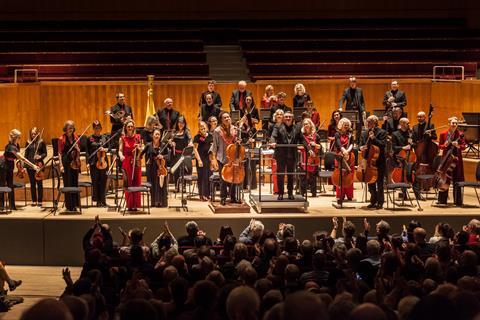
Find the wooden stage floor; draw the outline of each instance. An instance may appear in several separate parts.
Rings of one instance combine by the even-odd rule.
[[[429,232],[433,232],[435,224],[440,221],[449,222],[457,231],[472,218],[480,218],[480,209],[475,207],[456,207],[450,206],[442,208],[432,206],[433,199],[420,203],[424,210],[419,212],[416,208],[405,207],[394,210],[370,210],[366,208],[367,203],[361,203],[363,190],[359,183],[355,183],[355,202],[346,202],[344,210],[333,208],[335,198],[331,191],[332,186],[327,186],[327,193],[314,198],[308,198],[309,206],[307,212],[293,211],[279,208],[267,213],[259,213],[252,209],[247,213],[213,213],[208,203],[193,199],[187,202],[188,212],[165,208],[151,208],[151,214],[139,213],[123,215],[113,209],[91,207],[83,209],[83,215],[58,212],[55,216],[48,209],[28,206],[24,207],[18,206],[19,210],[7,215],[0,215],[0,243],[2,243],[2,253],[0,258],[9,264],[30,265],[81,265],[83,258],[81,243],[82,237],[92,224],[95,216],[99,215],[102,221],[109,224],[115,241],[121,242],[121,236],[117,227],[125,229],[136,227],[147,227],[145,238],[147,242],[153,241],[163,229],[164,221],[168,221],[174,234],[181,235],[185,233],[184,226],[187,221],[196,220],[209,237],[214,238],[218,235],[218,231],[222,225],[230,225],[236,235],[240,234],[252,218],[261,220],[269,230],[276,231],[280,222],[296,224],[297,238],[311,238],[314,231],[331,229],[331,216],[346,216],[355,223],[359,231],[362,225],[363,218],[367,217],[372,224],[384,218],[392,225],[392,232],[400,233],[402,225],[413,219],[419,220]],[[479,205],[473,189],[466,189],[464,199],[465,204]],[[169,198],[169,205],[180,205],[179,193],[176,200],[171,192]],[[269,184],[262,187],[262,194],[269,194]],[[113,199],[109,196],[108,203],[113,206]],[[249,196],[247,192],[244,197],[248,201]],[[86,199],[82,199],[83,205]],[[23,204],[19,200],[18,205]],[[45,205],[51,205],[48,201]]]

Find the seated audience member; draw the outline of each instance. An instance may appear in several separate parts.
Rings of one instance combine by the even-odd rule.
[[[181,247],[193,247],[195,244],[195,238],[199,235],[204,235],[203,231],[199,230],[198,224],[194,221],[190,221],[186,223],[185,227],[187,234],[178,238],[178,245]],[[206,243],[211,246],[212,242],[210,238],[206,237],[205,236]]]
[[[262,235],[264,230],[264,226],[260,221],[253,219],[251,219],[249,226],[248,226],[244,229],[240,235],[239,240],[241,242],[247,244],[253,244],[257,243]]]

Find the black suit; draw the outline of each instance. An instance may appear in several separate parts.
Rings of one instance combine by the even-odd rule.
[[[394,132],[398,130],[399,123],[399,119],[395,120],[394,118],[391,118],[387,120],[382,124],[382,129],[386,131],[388,135],[390,135],[391,136]]]
[[[377,204],[383,207],[384,199],[384,180],[386,168],[385,148],[386,136],[387,134],[385,130],[376,127],[374,133],[375,131],[375,136],[371,143],[376,146],[380,148],[380,153],[376,163],[378,170],[378,177],[376,182],[368,185],[368,189],[371,195],[370,202],[372,204]],[[368,131],[363,131],[361,137],[360,146],[366,145],[368,138]]]
[[[402,109],[403,112],[404,107],[407,105],[407,101],[406,96],[404,92],[400,90],[392,91],[394,90],[390,90],[385,93],[384,97],[383,104],[385,107],[385,112],[387,112],[389,108],[390,110],[391,104],[388,100],[389,98],[393,96],[395,98],[393,102],[396,103],[396,106]]]
[[[430,136],[424,134],[425,130],[435,129],[434,128],[434,124],[430,124],[427,129],[427,122],[422,123],[424,124],[418,124],[414,125],[412,131],[413,131],[412,138],[415,143],[417,143],[424,140],[425,139],[436,140],[437,138],[436,130],[430,131]]]
[[[398,157],[396,157],[403,148],[409,144],[409,132],[407,131],[398,130],[393,133],[392,138],[392,146],[396,159],[395,166],[403,166],[407,172],[407,180],[410,175],[417,169],[415,163],[407,164],[405,160]],[[416,197],[418,200],[420,197],[420,185],[417,179],[413,181],[406,181],[404,182],[411,183]],[[413,150],[416,144],[412,137],[413,142],[411,145],[412,147],[411,152],[415,152]],[[406,197],[406,189],[402,190],[404,196],[404,200]]]
[[[339,102],[339,109],[343,109],[342,106],[345,101],[345,110],[350,111],[348,110],[358,111],[358,119],[360,122],[356,123],[356,141],[358,142],[361,135],[362,129],[362,125],[361,123],[362,116],[365,111],[365,103],[362,89],[358,87],[354,89],[349,87],[345,89],[343,94]]]
[[[222,104],[221,96],[220,96],[218,92],[212,91],[214,92],[206,91],[202,93],[200,98],[199,101],[199,106],[202,106],[203,104],[207,104],[206,100],[206,96],[207,94],[211,94],[212,95],[213,103],[217,105],[221,108]]]
[[[297,156],[297,147],[275,147],[274,156],[277,163],[277,169],[278,195],[284,195],[284,174],[279,174],[284,172],[291,173],[295,172],[295,167]],[[278,144],[296,144],[303,143],[303,137],[299,127],[294,124],[287,128],[284,123],[274,126],[270,142]],[[287,180],[287,189],[289,195],[293,195],[293,187],[294,175],[288,175]]]
[[[172,108],[172,109],[169,110],[165,108],[158,111],[157,112],[157,116],[161,125],[162,125],[164,131],[165,130],[174,130],[175,128],[176,123],[180,115],[180,113]]]
[[[119,111],[124,111],[125,113],[125,117],[126,117],[130,116],[133,120],[133,114],[132,109],[129,105],[125,104],[123,106],[117,103],[118,104],[116,104],[110,108],[110,111],[111,115],[115,116]],[[117,132],[119,130],[123,129],[123,126],[122,119],[118,119],[111,116],[110,117],[112,128],[111,133],[113,134]]]
[[[221,110],[220,106],[214,103],[213,105],[209,105],[205,104],[201,104],[199,116],[199,119],[202,121],[207,122],[210,117],[214,116],[218,119],[221,112]]]
[[[242,101],[244,108],[246,104],[245,101],[246,97],[248,96],[252,96],[252,95],[251,91],[247,90],[246,90],[242,93],[237,89],[233,91],[230,99],[230,111],[235,111],[240,109],[240,100],[244,100]]]

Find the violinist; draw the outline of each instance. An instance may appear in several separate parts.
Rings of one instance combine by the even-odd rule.
[[[208,201],[210,198],[210,188],[209,179],[211,175],[210,165],[210,161],[208,155],[210,149],[213,141],[212,134],[209,133],[208,128],[206,123],[202,121],[199,124],[199,133],[194,137],[193,142],[194,148],[194,152],[196,159],[196,166],[198,177],[199,196],[201,201]]]
[[[413,141],[417,144],[418,142],[423,141],[426,139],[433,141],[437,139],[437,136],[434,124],[430,124],[427,128],[426,113],[422,111],[420,111],[417,115],[418,124],[414,125],[413,128]]]
[[[210,153],[211,167],[212,171],[218,171],[220,174],[220,201],[221,205],[225,205],[227,196],[227,188],[229,188],[230,198],[230,203],[241,203],[240,199],[236,199],[236,184],[230,184],[224,180],[221,174],[223,166],[227,163],[226,152],[227,146],[228,146],[237,142],[237,128],[232,125],[230,114],[224,111],[220,116],[220,126],[216,128],[213,134],[213,141],[212,146],[209,152]]]
[[[353,138],[350,119],[345,118],[341,118],[338,124],[338,130],[335,134],[334,146],[335,150],[341,157],[350,155],[350,154],[353,149],[354,140]],[[342,188],[336,188],[336,194],[337,202],[341,203],[346,196],[350,202],[353,198],[353,179],[351,185],[346,185],[342,183]],[[341,159],[336,159],[336,166],[339,166],[339,160]],[[351,167],[352,173],[354,170],[354,166]]]
[[[161,127],[160,123],[157,117],[152,115],[147,117],[145,128],[142,129],[140,133],[142,140],[143,143],[146,144],[152,141],[152,137],[154,129],[160,129]]]
[[[259,121],[259,115],[258,110],[255,106],[253,102],[253,98],[251,96],[247,96],[246,101],[246,106],[242,112],[241,110],[241,119],[238,125],[240,137],[242,144],[246,145],[250,152],[251,157],[255,149],[255,137],[257,130],[255,126]],[[247,178],[244,180],[243,187],[244,189],[248,189],[249,182],[251,189],[256,189],[257,185],[256,173],[257,161],[252,159],[250,162],[247,159],[244,163],[246,175]]]
[[[274,157],[277,164],[277,171],[279,174],[277,175],[278,187],[278,200],[283,200],[284,192],[284,172],[291,173],[294,173],[297,159],[297,146],[287,147],[276,147],[277,144],[293,144],[293,145],[303,142],[302,135],[298,126],[293,123],[293,116],[292,112],[287,111],[284,116],[284,122],[280,125],[274,127],[272,134],[270,138],[271,145],[275,150]],[[287,182],[288,200],[294,200],[293,189],[293,183],[294,179],[293,175],[289,174],[287,177]]]
[[[335,142],[335,135],[337,131],[339,122],[343,117],[340,110],[336,110],[332,113],[331,117],[327,132],[327,138],[329,142],[329,151],[333,150]]]
[[[450,149],[452,151],[452,155],[458,158],[456,165],[451,173],[453,188],[453,198],[456,206],[461,206],[463,202],[461,190],[457,185],[457,182],[464,181],[464,173],[462,152],[466,147],[466,143],[462,133],[458,128],[458,117],[452,117],[448,119],[450,125],[449,129],[441,133],[439,139],[439,147],[443,152],[444,157]],[[446,191],[439,191],[438,198],[438,204],[443,205],[447,203],[448,195],[448,190]],[[442,162],[446,159],[442,158]]]
[[[379,147],[379,152],[380,152],[376,162],[376,166],[378,170],[376,182],[367,185],[370,193],[370,203],[367,207],[370,209],[376,208],[377,209],[382,209],[384,201],[384,182],[386,167],[385,153],[386,131],[378,127],[378,117],[371,115],[366,120],[367,129],[362,132],[360,143],[360,149],[363,153],[367,148],[367,142]]]
[[[151,185],[150,191],[151,197],[151,205],[154,207],[168,207],[168,176],[160,174],[158,170],[161,164],[165,163],[157,160],[168,160],[168,151],[166,142],[161,141],[161,130],[157,128],[153,130],[152,137],[152,141],[147,143],[141,153],[140,157],[145,155],[147,180]]]
[[[216,81],[214,80],[210,80],[209,82],[208,80],[207,90],[202,93],[200,99],[199,103],[199,107],[203,107],[201,106],[208,103],[207,99],[207,95],[210,95],[212,99],[213,104],[214,104],[220,108],[221,108],[222,104],[221,95],[217,92],[215,90]]]
[[[273,107],[277,104],[277,95],[274,94],[274,87],[271,85],[267,85],[265,88],[265,92],[262,98],[261,104],[261,108],[264,109],[269,109]]]
[[[214,101],[213,95],[209,93],[208,92],[205,96],[205,103],[200,104],[200,108],[198,117],[199,121],[208,121],[208,119],[212,116],[218,117],[221,111],[221,105],[215,104]]]
[[[391,89],[386,92],[384,96],[383,103],[385,110],[384,121],[392,117],[391,113],[393,108],[397,107],[402,109],[402,114],[404,108],[407,104],[407,101],[405,93],[399,89],[398,81],[395,80],[391,82]]]
[[[92,183],[92,202],[96,202],[97,207],[106,207],[106,189],[107,175],[106,173],[108,168],[106,155],[107,149],[105,145],[108,136],[101,134],[102,126],[99,120],[96,120],[91,124],[94,132],[87,140],[87,156],[90,175]],[[99,161],[103,163],[104,168],[97,164]]]
[[[172,139],[170,143],[173,153],[171,157],[171,167],[174,166],[181,157],[184,149],[192,143],[192,139],[190,131],[187,125],[186,120],[184,116],[180,116],[177,121],[175,127],[174,133]],[[181,174],[180,170],[176,170],[174,173],[174,182],[176,187],[177,193],[180,187],[178,184],[179,178]],[[185,171],[186,169],[186,174],[191,174],[190,167],[184,166]]]
[[[125,122],[124,134],[119,138],[119,158],[122,163],[122,169],[127,176],[123,178],[127,180],[130,187],[137,187],[141,185],[141,160],[140,156],[141,148],[141,139],[140,135],[135,133],[135,124],[133,120],[130,119]],[[125,192],[126,205],[129,211],[137,211],[137,208],[141,206],[141,196],[139,192],[131,194],[129,192]]]
[[[79,170],[72,168],[72,164],[78,160],[77,157],[79,156],[80,150],[79,145],[75,142],[80,138],[75,133],[75,123],[71,120],[67,120],[63,127],[63,134],[58,141],[58,156],[60,160],[60,171],[62,174],[64,187],[78,187]],[[71,193],[65,193],[65,205],[67,210],[74,212],[80,203],[79,194]]]
[[[43,161],[47,155],[46,145],[44,141],[40,138],[40,133],[37,127],[33,127],[30,131],[29,139],[27,140],[25,152],[25,156],[30,162],[43,165]],[[43,180],[35,178],[36,171],[30,167],[28,165],[26,169],[28,174],[30,183],[32,206],[38,205],[40,207],[42,206],[43,196]]]
[[[306,102],[311,101],[310,95],[306,92],[305,86],[301,83],[299,83],[295,85],[294,90],[295,96],[294,94],[293,101],[293,107],[294,109],[299,108],[306,108],[308,103]]]
[[[409,120],[406,118],[401,118],[399,122],[400,125],[398,130],[393,133],[392,140],[392,146],[394,154],[395,166],[398,167],[402,167],[406,170],[408,175],[414,174],[413,173],[415,163],[409,164],[406,159],[402,159],[398,157],[399,152],[402,150],[413,152],[415,145],[412,136],[412,132],[409,127]],[[416,199],[418,200],[422,200],[422,197],[420,193],[420,189],[418,181],[414,179],[412,185]],[[402,190],[404,200],[406,197],[406,189]],[[408,182],[407,180],[402,182]]]
[[[122,93],[117,93],[116,96],[117,103],[113,106],[110,109],[107,113],[110,117],[111,122],[112,126],[111,135],[115,134],[119,130],[123,129],[125,119],[129,118],[133,119],[133,113],[131,107],[125,103],[125,95]]]
[[[301,132],[303,136],[303,143],[305,147],[302,151],[302,155],[303,161],[306,167],[307,176],[302,180],[301,186],[302,190],[302,194],[305,196],[308,187],[312,195],[312,197],[316,197],[317,193],[316,186],[316,177],[318,174],[319,163],[316,162],[315,159],[319,159],[321,147],[320,142],[320,138],[316,131],[315,126],[310,118],[303,119],[302,125]],[[309,154],[307,163],[306,156],[306,152],[310,153]]]

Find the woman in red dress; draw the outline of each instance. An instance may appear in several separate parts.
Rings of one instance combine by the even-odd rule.
[[[119,158],[122,163],[122,168],[127,175],[128,187],[141,186],[141,159],[134,160],[136,155],[141,152],[141,135],[135,133],[135,125],[133,120],[128,120],[125,124],[125,134],[122,135],[119,141]],[[125,191],[125,195],[128,211],[136,211],[141,205],[141,197],[140,193],[135,193],[131,194]]]
[[[334,146],[334,150],[339,154],[348,155],[353,149],[353,136],[351,132],[351,124],[350,120],[346,118],[342,118],[338,123],[338,130],[335,135]],[[345,196],[351,201],[353,197],[353,182],[349,185],[343,185],[342,188],[336,187],[336,195],[337,201],[343,201]],[[339,164],[336,158],[335,162],[335,166],[339,166]],[[351,167],[352,172],[354,172],[354,166]]]

